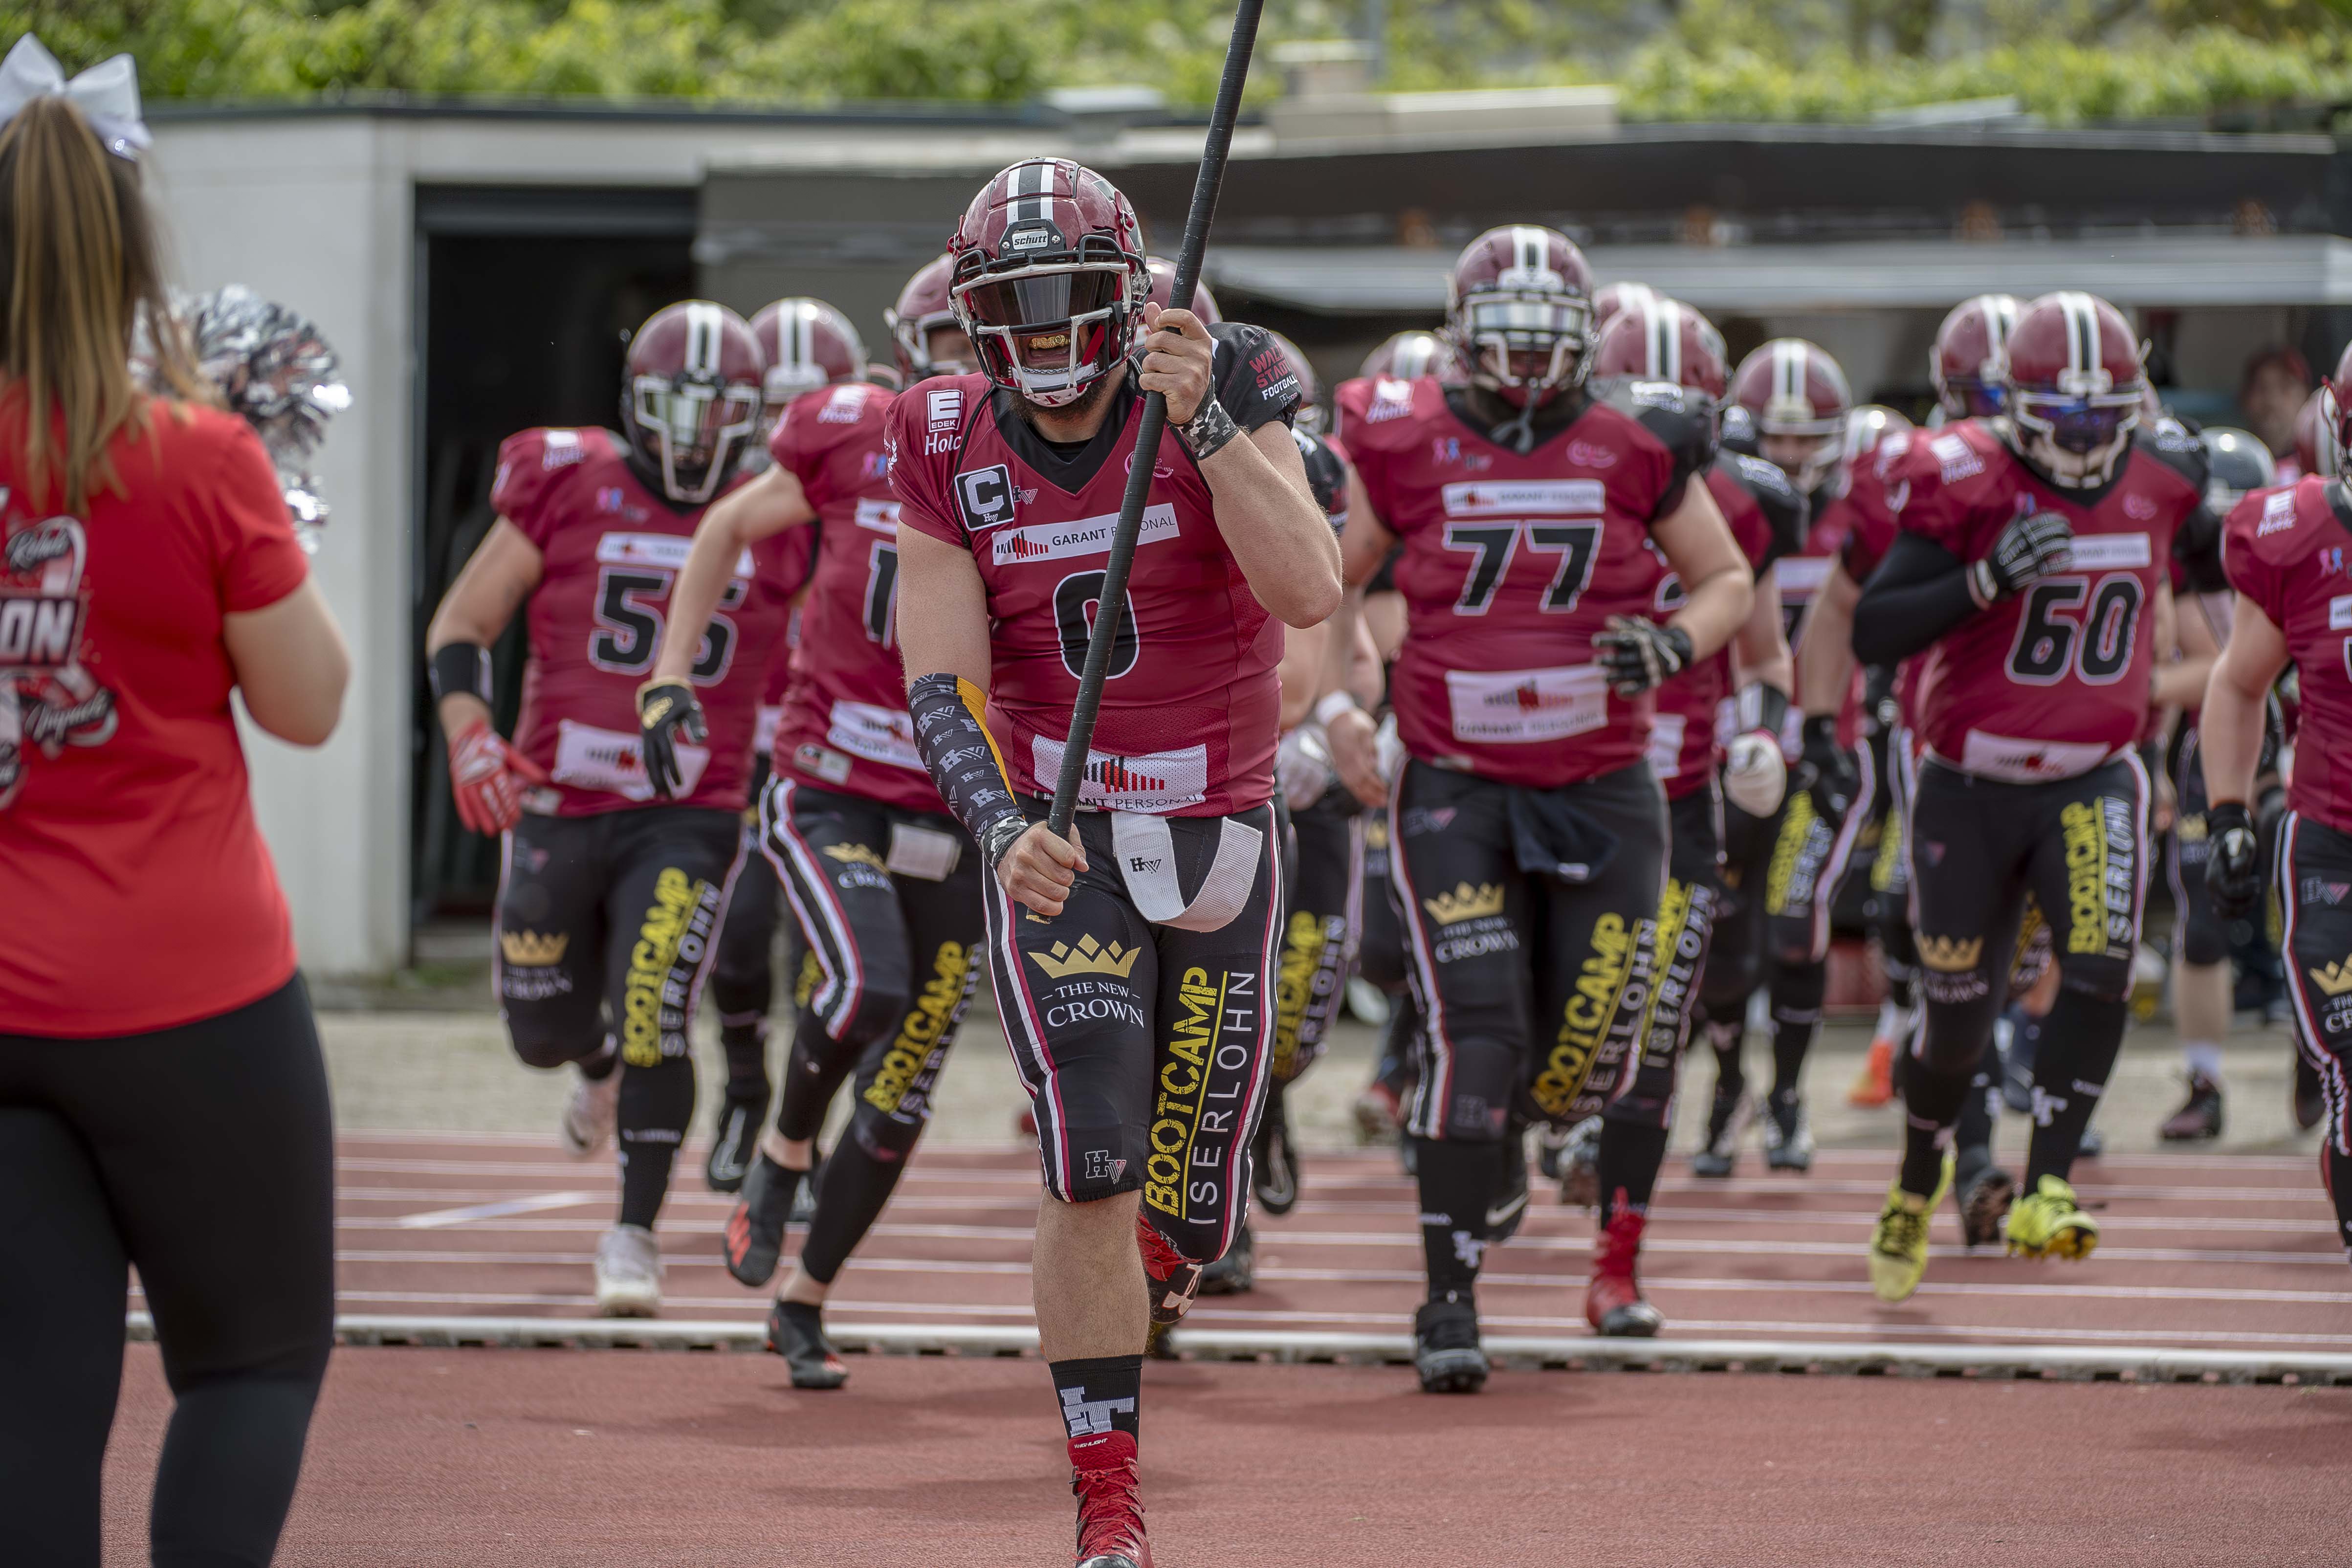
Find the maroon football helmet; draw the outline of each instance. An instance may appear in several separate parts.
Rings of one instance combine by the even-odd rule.
[[[893,340],[898,370],[907,384],[935,375],[970,373],[974,367],[967,339],[961,354],[943,354],[934,341],[937,333],[952,331],[961,337],[964,330],[955,313],[949,289],[955,258],[945,254],[921,268],[904,286],[894,308],[885,310],[885,321]]]
[[[1769,340],[1747,355],[1731,380],[1730,399],[1747,411],[1757,437],[1757,454],[1784,468],[1801,492],[1813,495],[1843,476],[1843,439],[1853,400],[1847,379],[1836,361],[1816,345],[1799,338]]]
[[[952,307],[990,380],[1044,407],[1068,405],[1121,363],[1130,349],[1150,285],[1140,225],[1128,199],[1099,174],[1068,159],[1036,158],[1014,163],[993,177],[971,201],[949,247]]]
[[[2314,465],[2305,471],[2331,477],[2347,472],[2347,447],[2352,447],[2352,343],[2347,345],[2331,374],[2324,380],[2314,395],[2313,420],[2315,427]],[[2298,420],[2298,453],[2302,445]]]
[[[2021,305],[2014,297],[2007,294],[1982,294],[1956,305],[1939,326],[1929,357],[1930,378],[1938,402],[1948,418],[1986,417],[2001,413],[2004,394],[2003,367],[2007,339],[2015,323]]]
[[[1596,338],[1621,311],[1660,297],[1649,285],[1633,281],[1617,281],[1601,287],[1594,293],[1592,300],[1592,331]]]
[[[1149,300],[1163,309],[1168,308],[1172,295],[1175,264],[1165,258],[1154,256],[1146,258],[1149,276]],[[1213,295],[1204,281],[1196,280],[1191,310],[1206,325],[1217,324],[1224,320]]]
[[[1438,334],[1418,330],[1397,332],[1373,350],[1362,362],[1358,373],[1360,378],[1408,380],[1433,375],[1452,384],[1466,379],[1453,345]]]
[[[1667,382],[1700,391],[1719,404],[1725,395],[1730,374],[1722,336],[1702,314],[1681,303],[1646,291],[1643,296],[1621,307],[1601,331],[1592,353],[1591,376],[1601,379],[1621,377]]]
[[[2002,376],[2007,415],[2019,454],[2053,483],[2063,488],[2092,488],[2105,484],[2121,460],[2140,421],[2144,384],[2140,345],[2116,308],[2085,292],[2060,291],[2040,297],[2022,307],[2009,338]]]
[[[667,306],[649,318],[628,342],[621,409],[623,429],[641,466],[658,478],[666,496],[679,504],[697,505],[709,501],[755,443],[761,419],[764,358],[749,325],[731,310],[707,300],[688,300]]]
[[[1269,330],[1265,334],[1283,356],[1288,370],[1297,384],[1298,400],[1294,420],[1295,428],[1319,435],[1324,426],[1323,403],[1325,395],[1322,384],[1304,353],[1286,336]]]
[[[829,304],[809,297],[789,297],[773,301],[756,313],[749,324],[767,363],[762,382],[766,425],[770,429],[790,402],[805,392],[833,384],[863,379],[867,357],[862,339],[845,315]]]
[[[2310,394],[2298,415],[2295,426],[2294,458],[2302,473],[2331,478],[2340,470],[2339,456],[2323,437],[2323,401],[2327,395],[2327,383]]]
[[[1449,278],[1446,335],[1468,367],[1471,382],[1520,408],[1538,405],[1581,384],[1590,365],[1592,274],[1579,247],[1556,230],[1536,226],[1505,226],[1480,235],[1461,253]]]
[[[1853,409],[1848,418],[1843,440],[1844,460],[1850,471],[1876,458],[1892,440],[1896,443],[1891,451],[1898,452],[1908,445],[1908,438],[1916,427],[1911,420],[1898,411],[1882,405],[1864,405]]]

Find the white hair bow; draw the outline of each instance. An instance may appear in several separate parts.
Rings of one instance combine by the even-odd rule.
[[[150,145],[151,136],[142,118],[135,64],[129,53],[115,56],[68,79],[55,57],[30,33],[22,36],[0,63],[0,124],[5,124],[36,99],[62,95],[76,104],[110,153],[129,161]]]

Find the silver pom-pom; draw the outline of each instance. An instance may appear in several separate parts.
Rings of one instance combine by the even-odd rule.
[[[307,466],[332,417],[351,405],[351,392],[341,377],[339,358],[311,321],[285,306],[265,300],[242,285],[231,285],[211,293],[173,298],[173,314],[184,332],[200,373],[216,387],[226,405],[253,426],[272,458],[304,548],[313,550],[330,510]],[[152,357],[142,335],[139,359],[152,386]]]

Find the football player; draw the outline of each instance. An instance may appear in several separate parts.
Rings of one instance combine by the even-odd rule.
[[[1422,1069],[1411,1112],[1429,1296],[1415,1320],[1416,1369],[1428,1391],[1473,1392],[1486,1381],[1474,1289],[1485,1248],[1517,1222],[1526,1122],[1576,1123],[1639,1091],[1639,1035],[1656,978],[1655,924],[1666,866],[1666,804],[1645,754],[1655,687],[1722,647],[1748,616],[1752,574],[1702,477],[1713,449],[1712,420],[1681,387],[1650,383],[1621,407],[1590,395],[1591,273],[1580,251],[1556,230],[1516,225],[1479,235],[1454,263],[1447,330],[1468,379],[1358,382],[1341,426],[1357,474],[1343,554],[1350,584],[1362,585],[1402,541],[1395,577],[1410,618],[1390,691],[1406,758],[1392,780],[1381,766],[1370,717],[1352,710],[1328,720],[1337,765],[1360,796],[1390,808],[1391,876],[1408,933],[1421,1011]],[[1654,1333],[1659,1320],[1640,1298],[1633,1266],[1666,1129],[1633,1114],[1607,1118],[1599,1153],[1601,1210],[1588,1318],[1606,1332]],[[1659,574],[1652,540],[1686,588],[1686,603],[1663,624],[1649,617]],[[1353,599],[1336,630],[1352,636]]]
[[[1654,770],[1664,783],[1670,822],[1669,879],[1660,917],[1658,980],[1644,1032],[1641,1073],[1649,1080],[1612,1106],[1611,1114],[1665,1118],[1709,959],[1715,919],[1726,898],[1723,822],[1727,799],[1748,821],[1770,821],[1779,810],[1787,781],[1780,738],[1795,679],[1776,585],[1775,563],[1806,538],[1806,502],[1780,468],[1757,458],[1720,451],[1705,472],[1707,485],[1757,578],[1750,615],[1730,645],[1659,688],[1648,753]],[[1602,383],[1665,382],[1690,388],[1718,409],[1730,376],[1720,338],[1702,316],[1677,302],[1650,296],[1620,311],[1601,333],[1594,353],[1594,377]],[[1563,1162],[1562,1198],[1578,1205],[1597,1202],[1596,1141],[1580,1138]],[[1741,1089],[1719,1080],[1703,1162],[1720,1154],[1726,1174]],[[1679,579],[1663,574],[1651,615],[1668,619],[1683,604]]]
[[[2321,1080],[2324,1110],[2320,1171],[2352,1258],[2352,1092],[2347,1059],[2352,1044],[2352,912],[2343,895],[2352,878],[2352,810],[2345,805],[2352,766],[2352,637],[2347,637],[2345,552],[2352,505],[2344,479],[2314,473],[2285,488],[2255,490],[2242,499],[2227,519],[2222,558],[2236,597],[2226,645],[2212,673],[2200,715],[2209,854],[2204,871],[2217,906],[2231,919],[2252,914],[2263,888],[2260,841],[2252,809],[2271,689],[2290,661],[2298,667],[2301,713],[2286,814],[2279,829],[2275,879],[2283,908],[2297,1046]],[[2322,389],[2321,457],[2330,473],[2344,473],[2347,441],[2352,439],[2352,349],[2347,349]]]
[[[817,565],[802,614],[803,637],[776,740],[779,763],[759,803],[757,842],[791,906],[815,973],[799,1016],[775,1123],[761,1139],[721,1241],[725,1264],[740,1283],[764,1286],[776,1272],[785,1227],[815,1165],[815,1141],[837,1089],[854,1075],[855,1109],[844,1138],[824,1162],[800,1256],[771,1310],[767,1348],[785,1357],[795,1387],[833,1388],[847,1373],[822,1329],[822,1307],[839,1269],[881,1213],[929,1118],[933,1089],[978,979],[980,875],[976,851],[950,816],[921,764],[903,699],[896,642],[897,503],[890,489],[885,438],[893,393],[847,377],[793,400],[771,437],[772,468],[709,513],[676,595],[675,625],[691,628],[714,606],[730,563],[763,542],[803,528],[816,536]],[[688,640],[673,635],[638,698],[650,765],[657,776],[700,722],[684,670]],[[900,315],[920,317],[938,268],[919,272],[900,298]],[[954,362],[935,346],[925,356],[934,373],[948,373]]]
[[[739,1191],[762,1132],[772,1091],[766,1064],[779,889],[773,872],[758,854],[757,805],[772,770],[772,751],[792,673],[790,650],[772,661],[760,706],[745,830],[746,855],[708,980],[729,1077],[705,1165],[706,1184],[716,1193]],[[790,402],[814,388],[865,380],[866,349],[855,328],[840,311],[820,300],[796,296],[775,300],[752,316],[750,325],[765,358],[762,422],[755,455],[761,468],[770,461],[770,440]],[[814,531],[783,543],[803,557],[798,574],[805,584],[817,535]],[[793,615],[787,644],[797,641],[799,616]]]
[[[2174,426],[2137,441],[2144,382],[2136,337],[2115,307],[2084,293],[2061,291],[2023,306],[2006,347],[2003,414],[1990,421],[1964,421],[1916,443],[1892,476],[1900,529],[1854,606],[1853,650],[1866,664],[1917,658],[1915,716],[1924,748],[1911,800],[1912,871],[1925,1016],[1905,1068],[1905,1153],[1867,1250],[1873,1289],[1889,1302],[1908,1298],[1927,1268],[1927,1217],[1950,1183],[1952,1131],[1990,1036],[2029,893],[2049,925],[2061,984],[2035,1064],[2035,1118],[2022,1187],[2003,1230],[2013,1254],[2085,1258],[2098,1238],[2066,1178],[2121,1045],[2145,892],[2151,784],[2135,749],[2156,693],[2155,652],[2172,637],[2168,562],[2175,534],[2202,503],[2203,462],[2194,439]]]
[[[763,359],[746,322],[722,306],[690,300],[657,311],[629,342],[619,431],[530,429],[503,443],[491,496],[499,519],[447,592],[427,633],[429,660],[459,814],[468,827],[505,838],[493,964],[503,1019],[517,1054],[530,1067],[579,1070],[562,1128],[566,1147],[586,1158],[619,1128],[621,1193],[618,1224],[603,1237],[594,1261],[598,1309],[608,1316],[651,1316],[658,1308],[662,1264],[653,1231],[695,1100],[689,1028],[734,881],[758,700],[807,559],[779,541],[721,584],[723,610],[687,662],[708,718],[708,742],[681,752],[679,786],[660,796],[648,778],[631,695],[653,663],[672,591],[703,509],[730,488],[760,424]],[[509,744],[490,728],[489,647],[527,599],[530,651],[516,739]]]
[[[899,397],[889,421],[900,562],[900,641],[916,741],[943,798],[979,846],[993,987],[1037,1128],[1045,1184],[1033,1261],[1035,1316],[1066,1434],[1078,1507],[1078,1561],[1094,1568],[1149,1568],[1135,1459],[1146,1323],[1172,1323],[1244,1218],[1251,1180],[1248,1145],[1270,1073],[1283,892],[1272,797],[1284,626],[1314,626],[1339,601],[1338,552],[1288,427],[1298,388],[1263,331],[1151,306],[1140,227],[1128,199],[1100,175],[1068,160],[1037,158],[1003,169],[972,199],[951,242],[951,298],[982,370],[920,384]],[[1042,820],[1059,774],[1147,392],[1166,395],[1170,438],[1158,450],[1071,833],[1056,837]]]

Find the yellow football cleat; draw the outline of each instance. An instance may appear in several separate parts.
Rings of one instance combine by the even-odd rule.
[[[2016,1199],[2006,1223],[2007,1251],[2011,1255],[2037,1258],[2053,1256],[2079,1259],[2089,1258],[2098,1243],[2097,1222],[2079,1207],[2074,1192],[2067,1183],[2053,1175],[2044,1174],[2032,1193]]]
[[[1892,1185],[1873,1234],[1869,1250],[1869,1268],[1874,1292],[1883,1300],[1893,1304],[1906,1300],[1919,1286],[1928,1260],[1928,1221],[1949,1190],[1953,1176],[1953,1156],[1948,1152],[1934,1194],[1925,1197],[1903,1191],[1899,1180]]]

